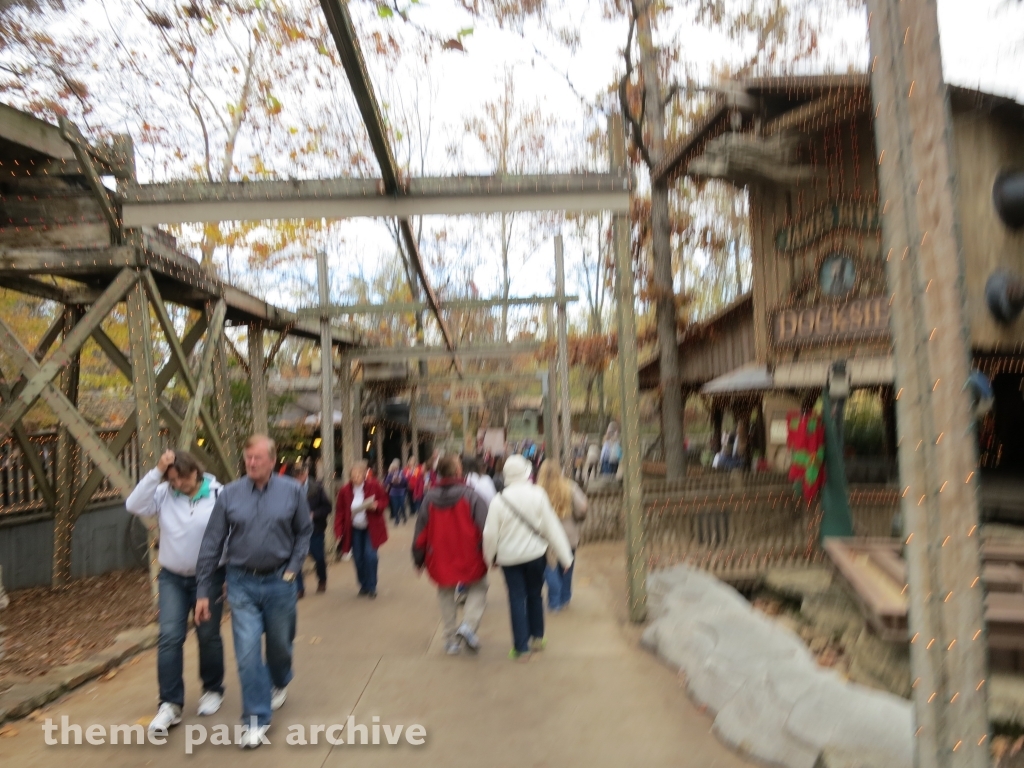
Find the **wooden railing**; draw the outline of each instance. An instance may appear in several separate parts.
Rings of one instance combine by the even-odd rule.
[[[0,441],[0,517],[6,516],[49,511],[33,474],[29,468],[19,445],[13,437],[8,436]],[[29,438],[39,455],[45,475],[51,487],[55,487],[57,478],[57,450],[58,440],[56,432],[32,434]],[[139,476],[139,464],[137,440],[134,436],[117,457],[133,481],[137,483]],[[84,484],[93,465],[74,442],[71,449],[75,464],[76,492]],[[90,503],[119,499],[122,495],[105,479],[91,497]],[[105,442],[110,443],[117,433],[111,430],[96,433]],[[161,442],[166,445],[169,438],[166,432],[161,432]]]
[[[704,489],[688,480],[671,487],[662,483],[645,483],[643,516],[644,548],[650,570],[685,562],[735,580],[758,575],[771,566],[820,563],[825,556],[817,541],[822,509],[817,502],[807,504],[794,494],[790,483],[756,483],[735,490],[714,482]],[[890,536],[899,501],[897,489],[886,486],[853,486],[849,492],[855,534],[859,536]],[[581,532],[581,543],[623,539],[624,527],[621,491],[605,491],[591,494],[588,515]]]

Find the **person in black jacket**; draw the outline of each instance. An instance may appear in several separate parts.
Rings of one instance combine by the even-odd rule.
[[[310,477],[308,462],[300,461],[294,463],[289,471],[292,477],[303,486],[306,491],[313,525],[313,532],[310,540],[309,553],[314,558],[318,580],[317,593],[326,592],[327,571],[325,555],[325,534],[328,518],[332,511],[332,503],[325,491],[322,483]],[[298,598],[304,597],[304,586],[301,570],[298,576]]]

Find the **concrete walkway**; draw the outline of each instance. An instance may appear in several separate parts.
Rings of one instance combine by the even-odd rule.
[[[621,544],[591,545],[580,550],[571,609],[547,618],[548,648],[525,665],[506,659],[511,644],[505,586],[500,571],[492,571],[489,605],[480,633],[484,648],[478,657],[443,655],[434,587],[425,577],[417,579],[409,554],[411,526],[403,526],[381,550],[380,591],[376,602],[357,598],[352,563],[332,564],[326,595],[309,594],[300,602],[295,654],[296,677],[268,735],[273,744],[251,751],[205,743],[186,756],[186,726],[227,724],[233,733],[241,707],[229,625],[225,629],[227,689],[224,708],[212,718],[196,717],[197,681],[195,642],[190,635],[186,657],[186,706],[182,725],[173,728],[165,745],[45,746],[41,720],[65,717],[81,726],[146,723],[156,709],[155,650],[146,651],[107,680],[91,683],[48,706],[39,717],[11,723],[17,734],[0,739],[2,763],[20,768],[150,766],[259,766],[320,767],[349,766],[417,766],[445,768],[614,767],[624,766],[713,768],[749,765],[717,742],[710,732],[711,719],[696,710],[675,675],[637,645],[640,631],[626,622]],[[324,724],[345,723],[350,714],[361,724],[422,724],[428,732],[423,746],[387,745],[382,731],[381,745],[329,745],[321,732],[318,745],[294,746],[285,743],[291,725]]]

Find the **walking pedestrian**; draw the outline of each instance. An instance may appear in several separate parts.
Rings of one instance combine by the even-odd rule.
[[[509,655],[513,660],[529,661],[531,651],[542,651],[545,645],[542,594],[546,556],[549,546],[563,567],[569,568],[573,561],[571,549],[564,530],[543,489],[530,483],[530,462],[522,456],[512,454],[504,464],[504,489],[490,504],[483,534],[485,563],[501,565],[508,591],[514,645]]]
[[[306,494],[294,479],[273,473],[278,454],[273,439],[259,433],[248,438],[243,452],[247,476],[226,485],[217,498],[200,550],[197,569],[196,624],[210,619],[210,600],[215,596],[213,576],[226,542],[226,580],[231,609],[234,646],[242,692],[242,727],[239,742],[243,748],[259,747],[271,723],[272,712],[284,705],[293,675],[292,661],[296,622],[297,585],[294,580],[308,552],[312,526]],[[265,635],[266,657],[262,654]]]
[[[553,613],[568,607],[571,597],[571,587],[573,571],[575,566],[575,555],[580,539],[579,525],[585,520],[588,506],[587,497],[576,483],[564,477],[558,464],[550,459],[542,463],[538,477],[538,485],[545,490],[556,514],[560,520],[573,554],[573,564],[566,568],[560,563],[546,564],[545,578],[548,588],[548,609]]]
[[[368,465],[364,460],[354,463],[350,473],[350,481],[340,489],[336,502],[335,531],[342,553],[351,551],[360,588],[358,595],[375,599],[377,595],[378,550],[388,539],[384,513],[389,504],[388,494],[381,485],[367,474]]]
[[[184,451],[167,450],[160,457],[156,466],[144,476],[125,502],[128,512],[141,517],[156,517],[160,530],[158,589],[159,627],[157,667],[159,702],[157,714],[149,724],[149,731],[166,736],[169,727],[180,723],[185,691],[183,676],[183,648],[188,628],[188,616],[197,604],[196,569],[203,537],[222,486],[192,455]],[[210,594],[216,598],[210,612],[210,620],[196,626],[196,634],[199,650],[199,669],[202,686],[197,712],[202,717],[218,712],[223,700],[224,659],[220,625],[223,606],[224,570],[217,566],[210,575]]]
[[[409,494],[411,512],[413,519],[417,516],[423,496],[425,492],[425,479],[422,464],[419,463],[415,455],[412,455],[408,460],[406,468],[406,476]]]
[[[318,583],[316,593],[326,592],[327,572],[325,553],[325,536],[327,521],[332,511],[332,504],[322,483],[310,477],[310,467],[307,461],[294,462],[290,469],[290,474],[303,487],[309,507],[313,529],[310,540],[309,553],[314,559]],[[300,600],[305,595],[303,574],[301,567],[296,575],[297,589],[297,596]]]
[[[385,479],[385,489],[388,494],[393,524],[398,525],[405,522],[406,518],[405,504],[408,486],[408,481],[402,469],[400,459],[394,459],[389,466],[389,471]]]
[[[484,501],[488,506],[497,494],[497,490],[492,479],[482,471],[482,463],[480,458],[467,456],[462,459],[462,467],[465,474],[465,483],[483,497]]]
[[[426,493],[417,518],[412,553],[417,569],[425,568],[438,589],[438,597],[444,628],[445,651],[449,655],[459,654],[463,642],[474,654],[480,647],[477,631],[486,606],[487,568],[482,551],[482,537],[487,515],[487,504],[479,494],[463,482],[461,461],[456,454],[444,456],[438,463],[438,484]],[[458,624],[458,603],[461,595],[465,595],[464,621]]]

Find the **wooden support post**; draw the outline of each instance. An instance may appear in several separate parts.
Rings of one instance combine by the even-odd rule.
[[[358,440],[356,433],[357,410],[354,406],[353,397],[353,383],[351,377],[351,361],[343,354],[341,358],[341,363],[339,377],[342,417],[342,463],[343,479],[347,482],[349,472],[360,454],[357,445]]]
[[[641,478],[641,451],[639,435],[639,393],[633,275],[628,216],[617,212],[612,219],[619,348],[618,355],[622,407],[621,424],[622,469],[629,613],[632,621],[641,622],[647,618],[646,587],[647,564],[645,560]],[[621,116],[613,115],[609,120],[609,137],[612,169],[623,173],[625,168],[625,139]]]
[[[976,437],[966,386],[971,348],[964,304],[964,269],[959,231],[949,98],[943,78],[935,0],[868,0],[872,82],[884,256],[891,295],[891,330],[894,348],[900,475],[909,587],[908,614],[915,725],[916,766],[920,768],[978,768],[991,765],[987,696],[986,644],[983,611],[984,587],[980,579],[980,544]]]
[[[230,464],[230,472],[225,479],[225,483],[238,477],[239,453],[234,431],[233,406],[228,369],[228,355],[224,333],[220,335],[215,352],[213,379],[213,389],[215,408],[215,425],[209,426],[222,436],[225,451]]]
[[[323,468],[322,482],[329,498],[334,499],[335,477],[334,384],[333,348],[330,317],[324,314],[320,319],[321,338],[320,343],[321,363],[321,453]],[[320,250],[317,255],[318,283],[321,308],[325,308],[330,304],[329,275],[326,252]]]
[[[560,460],[566,476],[572,476],[571,408],[569,386],[569,359],[567,337],[567,307],[563,300],[557,306],[557,331],[559,384],[561,411],[561,426],[562,434]],[[563,240],[561,235],[556,235],[555,240],[556,297],[561,301],[565,296],[565,284]]]
[[[264,332],[262,326],[257,323],[253,323],[248,326],[248,353],[250,373],[252,412],[252,430],[254,434],[268,434],[269,426],[269,415],[266,378],[264,344]]]
[[[212,390],[213,363],[223,329],[226,312],[226,302],[220,298],[214,307],[211,314],[195,389],[184,416],[182,430],[177,445],[184,450],[191,450],[195,440],[201,411],[204,407],[204,401],[208,392]],[[226,471],[231,468],[222,447],[218,453]],[[218,436],[211,428],[209,437],[216,447]]]
[[[549,361],[544,384],[546,388],[544,395],[544,409],[545,427],[544,431],[545,447],[545,457],[561,464],[560,458],[561,452],[558,425],[558,358],[557,353]],[[549,306],[545,310],[546,320],[547,339],[552,339],[556,337],[553,308]]]
[[[378,419],[373,430],[375,451],[376,455],[376,469],[378,481],[383,482],[384,476],[383,443],[384,431],[383,422]]]
[[[417,463],[420,461],[419,456],[420,452],[418,422],[418,409],[419,389],[416,385],[412,387],[410,401],[410,411],[411,449],[411,455],[415,458]],[[417,376],[418,374],[418,365],[417,367]]]
[[[157,399],[160,393],[156,388],[149,307],[143,283],[136,283],[129,292],[127,302],[130,357],[132,366],[132,379],[135,401],[136,431],[138,442],[140,472],[147,472],[155,466],[159,457],[159,423]],[[157,521],[155,517],[143,519],[147,529],[149,570],[152,595],[156,599],[159,568],[157,560],[157,550],[160,534]],[[83,498],[83,504],[89,502]]]
[[[78,448],[67,427],[61,426],[58,431],[56,462],[56,504],[54,524],[54,538],[51,582],[53,586],[65,586],[71,579],[72,540],[75,523],[72,514],[77,465]],[[60,389],[69,402],[77,407],[80,376],[80,355],[76,352],[61,370]],[[70,338],[81,315],[77,308],[67,307],[64,311],[63,335],[65,343]]]

